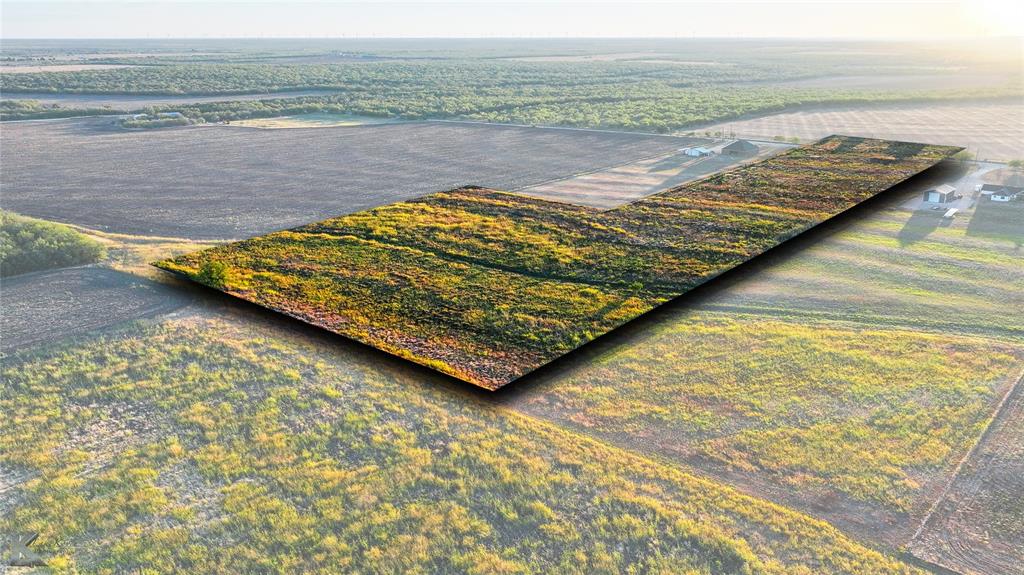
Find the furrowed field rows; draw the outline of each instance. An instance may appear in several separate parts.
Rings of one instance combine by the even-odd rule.
[[[761,142],[756,150],[741,155],[721,154],[709,157],[693,158],[678,150],[666,155],[628,163],[608,169],[553,181],[516,191],[541,198],[608,209],[702,178],[733,167],[740,163],[749,163],[781,153],[792,146],[788,144],[769,144]]]
[[[0,350],[4,352],[67,338],[81,337],[87,332],[136,318],[166,313],[187,304],[190,299],[180,290],[113,270],[95,267],[87,267],[36,273],[3,280],[3,308],[0,314],[0,331],[3,335]]]
[[[280,229],[461,185],[478,185],[512,189],[652,155],[664,154],[697,139],[469,124],[415,123],[354,127],[275,130],[213,126],[131,132],[110,127],[111,120],[79,120],[5,124],[2,151],[5,158],[18,158],[18,162],[6,162],[1,176],[6,210],[108,231],[193,238],[239,238]],[[202,160],[196,160],[195,150],[202,150]]]
[[[936,143],[953,143],[967,147],[971,152],[979,154],[979,159],[1011,160],[1019,158],[1024,148],[1024,135],[1018,127],[1024,122],[1024,107],[1017,96],[1013,101],[995,102],[906,103],[869,106],[842,105],[771,114],[756,118],[718,124],[702,129],[713,132],[735,133],[740,136],[765,138],[780,137],[811,140],[835,133]]]
[[[751,156],[687,157],[684,146],[718,146],[737,137],[816,139],[835,132],[969,147],[983,157],[1015,159],[1023,146],[1019,41],[943,42],[639,39],[422,40],[168,39],[153,40],[11,40],[2,46],[7,67],[51,67],[52,73],[4,73],[0,104],[3,208],[78,225],[74,233],[4,213],[0,223],[0,336],[0,534],[39,533],[33,547],[56,573],[365,573],[775,575],[924,575],[924,571],[1024,575],[1024,387],[1024,232],[1024,203],[985,203],[972,194],[978,184],[1024,182],[1013,166],[950,160],[603,337],[498,392],[482,392],[422,367],[175,278],[148,264],[247,237],[347,214],[350,228],[313,228],[311,239],[331,245],[388,247],[397,262],[430,261],[425,273],[397,265],[344,265],[323,253],[320,276],[284,242],[272,268],[250,276],[203,266],[186,271],[248,289],[257,283],[316,277],[293,292],[320,301],[335,287],[384,289],[351,310],[358,318],[409,305],[431,321],[454,322],[456,338],[437,342],[447,353],[493,326],[516,329],[498,341],[546,348],[566,316],[619,319],[644,295],[622,270],[642,259],[597,242],[598,267],[575,241],[588,234],[626,234],[623,251],[652,230],[656,245],[653,276],[682,265],[699,273],[773,235],[771,220],[796,221],[829,212],[806,195],[795,210],[777,204],[804,177],[819,185],[819,202],[835,207],[859,184],[812,166],[759,175],[726,207],[711,184],[674,197],[671,215],[652,210],[592,227],[588,209],[559,205],[550,221],[496,193],[478,204],[451,196],[434,212],[417,203],[389,220],[360,219],[358,211],[472,183],[605,209],[635,201]],[[956,217],[921,202],[922,192],[945,182],[957,187]],[[176,126],[109,115],[147,105],[175,114]],[[711,240],[706,250],[664,223],[688,220]],[[646,134],[527,127],[536,124],[639,131]],[[87,112],[104,118],[18,122]],[[32,103],[10,88],[53,91]],[[764,157],[794,143],[757,141]],[[378,297],[409,286],[429,297]],[[866,163],[882,171],[891,159],[882,153]],[[439,231],[426,246],[414,230]],[[372,121],[389,125],[314,128]],[[893,158],[915,145],[894,143]]]

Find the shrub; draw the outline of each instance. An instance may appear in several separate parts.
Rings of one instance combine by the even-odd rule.
[[[207,261],[203,263],[195,277],[196,281],[208,286],[219,289],[223,289],[227,283],[228,277],[228,268],[223,262],[217,261]]]
[[[100,260],[106,254],[103,245],[67,226],[26,217],[6,211],[0,211],[0,277],[8,277],[30,272],[92,263]]]

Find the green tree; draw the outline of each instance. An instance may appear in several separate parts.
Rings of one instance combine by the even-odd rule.
[[[219,261],[208,260],[204,262],[195,277],[196,281],[214,288],[223,289],[226,285],[229,278],[229,270],[227,265]]]
[[[953,160],[954,159],[958,161],[962,164],[974,159],[974,154],[967,150],[962,150],[953,156]]]
[[[60,224],[35,219],[0,210],[0,277],[7,277],[30,272],[93,263],[103,258],[106,250],[103,245],[71,228]]]

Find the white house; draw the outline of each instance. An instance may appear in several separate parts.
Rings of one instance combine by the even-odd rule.
[[[999,202],[1009,202],[1024,194],[1024,188],[1013,186],[990,184],[983,184],[980,191],[983,197],[987,197],[990,201]]]
[[[679,149],[684,155],[692,157],[700,157],[709,156],[713,154],[711,150],[707,148],[699,146],[691,147]]]

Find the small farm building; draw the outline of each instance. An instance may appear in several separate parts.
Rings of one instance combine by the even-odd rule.
[[[721,153],[731,155],[743,155],[756,153],[759,149],[758,146],[746,140],[737,140],[727,145],[722,148]]]
[[[924,194],[924,201],[935,203],[948,203],[954,201],[956,199],[956,188],[947,184],[943,184],[933,189],[927,190]]]
[[[710,156],[713,152],[709,149],[704,147],[697,146],[693,147],[682,148],[680,151],[686,155],[692,157],[699,157]]]

